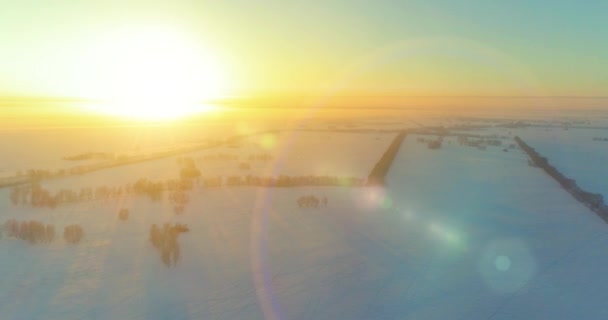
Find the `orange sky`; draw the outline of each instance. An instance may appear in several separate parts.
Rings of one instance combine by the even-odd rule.
[[[256,2],[202,1],[89,1],[85,3],[60,0],[32,5],[23,0],[0,4],[0,96],[5,120],[9,114],[8,108],[19,108],[22,115],[34,110],[43,116],[50,105],[30,97],[72,98],[105,101],[110,115],[129,105],[133,114],[144,114],[150,105],[178,113],[201,101],[217,103],[221,106],[272,106],[284,108],[359,107],[395,107],[453,109],[493,107],[502,108],[592,108],[608,106],[597,96],[608,96],[608,69],[603,53],[607,52],[608,26],[603,12],[607,9],[602,2],[586,3],[544,1],[506,3],[466,0],[455,2],[442,0],[382,1],[313,0],[290,3],[275,1]],[[86,104],[53,104],[69,112],[86,109]]]

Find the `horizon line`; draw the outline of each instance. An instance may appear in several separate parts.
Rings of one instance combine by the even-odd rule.
[[[330,95],[326,97],[345,98],[516,98],[562,98],[585,99],[608,99],[608,95],[415,95],[383,94],[364,94],[358,95]],[[304,94],[292,95],[288,94],[282,95],[270,95],[248,96],[234,96],[210,99],[207,101],[200,100],[196,103],[213,103],[234,100],[267,100],[265,99],[276,100],[294,98],[320,98],[324,95],[308,95]],[[93,98],[65,97],[55,96],[36,96],[14,95],[0,95],[0,101],[7,100],[31,100],[54,101],[102,101],[105,99]]]

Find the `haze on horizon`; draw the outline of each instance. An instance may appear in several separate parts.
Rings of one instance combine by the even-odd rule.
[[[262,2],[238,1],[90,1],[83,3],[60,1],[36,3],[25,1],[2,1],[0,14],[0,96],[5,114],[21,107],[14,100],[35,97],[120,101],[112,108],[119,110],[126,104],[171,104],[179,100],[185,113],[195,103],[215,101],[226,104],[288,106],[326,104],[337,106],[419,106],[424,107],[505,106],[514,103],[512,97],[520,97],[514,105],[604,106],[608,90],[608,66],[603,61],[608,51],[608,22],[604,19],[608,4],[596,1],[582,5],[575,1],[513,1],[500,3],[483,1],[414,0],[397,3],[389,1],[315,1],[301,2],[266,1]]]
[[[608,1],[540,0],[306,0],[187,0],[0,0],[0,319],[42,319],[149,320],[180,319],[248,320],[371,319],[479,320],[534,319],[608,319],[608,277],[602,277],[608,263],[608,68]]]

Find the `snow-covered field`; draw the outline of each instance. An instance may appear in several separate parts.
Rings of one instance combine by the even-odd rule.
[[[600,193],[608,199],[608,141],[594,141],[593,138],[608,138],[608,129],[573,129],[565,130],[561,128],[528,128],[518,130],[521,137],[538,152],[549,159],[550,163],[557,168],[565,175],[576,180],[578,185],[591,192]]]
[[[134,126],[63,127],[12,129],[0,128],[0,144],[2,148],[3,155],[0,159],[0,170],[6,172],[25,171],[31,169],[44,169],[55,170],[93,162],[94,161],[67,161],[62,158],[79,155],[90,152],[108,153],[118,155],[143,155],[166,151],[199,144],[208,140],[225,139],[233,135],[242,133],[238,123],[227,122],[207,123],[203,127],[199,126],[142,125]],[[264,129],[278,129],[271,126]]]
[[[167,198],[155,203],[145,197],[124,197],[115,200],[77,203],[52,209],[11,206],[8,189],[0,189],[0,219],[35,220],[56,225],[59,237],[53,243],[33,245],[4,235],[0,240],[0,319],[514,319],[607,319],[606,294],[608,279],[601,275],[608,258],[608,229],[602,221],[566,193],[539,169],[527,166],[527,158],[521,151],[490,147],[483,151],[446,142],[440,150],[430,150],[413,135],[406,139],[390,171],[387,189],[324,187],[272,188],[236,187],[193,190],[186,212],[177,216]],[[252,163],[251,174],[318,174],[366,176],[395,135],[299,132],[294,134],[253,136],[236,145],[187,154],[195,160],[210,154],[270,154],[274,161]],[[42,183],[47,188],[75,188],[102,185],[121,185],[142,177],[153,179],[176,178],[179,172],[176,158],[166,158]],[[151,224],[184,222],[191,230],[178,236],[182,255],[175,266],[166,267],[148,240]],[[203,173],[240,174],[239,160],[196,162]],[[86,233],[82,242],[70,246],[60,238],[64,225],[81,224]],[[308,195],[328,198],[329,206],[316,209],[298,208],[297,198]],[[127,222],[118,220],[118,210],[129,207],[131,213]]]
[[[448,318],[455,319],[571,319],[575,318],[600,319],[608,315],[600,293],[608,288],[608,282],[601,275],[601,271],[608,258],[604,249],[608,242],[608,230],[601,220],[573,199],[539,169],[526,166],[527,157],[520,151],[502,152],[500,148],[489,148],[483,151],[451,145],[432,152],[408,139],[396,164],[391,170],[389,194],[393,200],[392,210],[371,222],[379,230],[374,236],[388,245],[408,261],[393,269],[393,276],[403,283],[392,286],[404,294],[400,303],[394,302],[394,313],[404,314],[411,318],[434,319]],[[389,229],[394,236],[385,236]],[[373,230],[367,226],[361,230]]]
[[[221,176],[225,179],[230,176],[277,176],[281,175],[296,176],[323,176],[354,177],[365,179],[396,134],[377,134],[318,132],[282,132],[284,133],[254,135],[246,138],[231,146],[221,146],[150,161],[111,168],[71,177],[67,179],[57,179],[46,181],[42,185],[49,190],[76,189],[83,187],[97,187],[101,186],[120,187],[132,183],[143,177],[153,181],[160,181],[179,178],[180,169],[178,159],[184,157],[192,158],[203,177]],[[239,166],[245,162],[250,168],[243,169]],[[259,156],[268,157],[260,160]]]

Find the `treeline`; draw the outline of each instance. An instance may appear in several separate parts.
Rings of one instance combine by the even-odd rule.
[[[201,172],[200,171],[196,166],[195,161],[191,158],[186,158],[188,157],[184,158],[178,158],[178,164],[180,167],[180,177],[183,179],[192,179],[197,178],[201,176]]]
[[[237,154],[223,153],[217,154],[206,154],[195,158],[193,157],[180,157],[177,159],[179,166],[185,161],[189,162],[198,161],[202,162],[217,161],[236,161],[240,160],[259,161],[269,161],[274,160],[274,157],[267,153],[261,153],[251,154],[247,156],[242,157]]]
[[[464,136],[458,136],[457,143],[461,146],[465,146],[479,149],[480,150],[485,150],[487,146],[501,147],[503,144],[502,140],[495,138],[483,138],[479,139],[471,138]],[[512,144],[508,147],[512,149],[516,146]]]
[[[182,178],[195,178],[200,176],[200,170],[196,166],[195,162],[201,162],[220,161],[224,162],[229,161],[240,161],[238,164],[238,169],[243,170],[250,170],[252,165],[248,162],[259,161],[270,161],[275,159],[267,153],[254,154],[244,157],[242,161],[240,156],[235,154],[226,154],[222,153],[218,154],[204,155],[197,158],[189,157],[179,157],[177,160],[178,164],[181,168],[180,174]]]
[[[608,142],[608,137],[593,137],[593,139],[591,140],[595,141],[599,141]]]
[[[45,224],[41,222],[33,220],[27,221],[18,221],[14,219],[7,220],[3,226],[3,230],[8,236],[26,241],[31,244],[44,244],[53,242],[55,239],[55,226],[51,224]],[[80,242],[84,235],[83,227],[73,224],[65,227],[63,237],[66,242],[74,244]]]
[[[482,150],[486,150],[488,146],[499,147],[503,147],[503,141],[500,139],[504,139],[505,137],[492,136],[484,137],[474,137],[463,135],[457,135],[456,143],[460,146],[475,148]],[[418,137],[417,142],[427,144],[428,149],[440,149],[443,144],[443,136],[439,136],[435,139],[431,138]],[[505,152],[511,149],[515,148],[515,144],[511,144],[506,148],[502,148]],[[452,143],[448,140],[448,144]]]
[[[542,169],[560,184],[563,189],[570,193],[573,197],[586,206],[606,222],[608,223],[608,207],[604,202],[602,194],[592,193],[584,190],[577,185],[576,181],[565,176],[549,163],[547,158],[543,157],[527,144],[520,137],[515,137],[516,142],[528,155],[531,159],[532,164]]]
[[[152,154],[128,155],[110,155],[109,153],[105,159],[106,161],[80,165],[68,168],[54,170],[44,169],[30,169],[17,172],[17,177],[25,177],[31,182],[35,182],[47,179],[58,178],[75,175],[80,175],[98,170],[107,169],[124,165],[162,158],[169,157],[180,153],[194,151],[202,146],[196,147],[184,148],[170,151],[160,152]],[[71,157],[64,157],[63,160],[84,160],[88,157],[99,155],[102,153],[92,153],[90,154],[84,154]]]
[[[299,207],[302,208],[317,208],[322,204],[325,208],[328,204],[328,200],[325,196],[321,198],[321,199],[313,195],[308,195],[306,196],[302,196],[298,198],[296,202]]]
[[[306,176],[291,176],[281,175],[277,177],[267,176],[259,176],[247,175],[245,176],[228,176],[225,182],[226,186],[245,186],[268,187],[286,187],[309,186],[338,186],[349,187],[364,186],[364,180],[356,177],[321,176],[310,175]]]
[[[440,149],[443,143],[443,138],[444,137],[440,136],[435,139],[429,139],[421,137],[420,137],[416,140],[420,143],[426,143],[428,148],[433,150],[436,149]]]
[[[370,185],[385,185],[385,178],[394,160],[406,135],[405,131],[398,134],[377,163],[372,170],[368,177],[367,184]]]
[[[69,161],[73,161],[94,160],[113,160],[117,159],[117,156],[113,154],[109,153],[97,152],[87,152],[89,153],[84,153],[71,156],[67,156],[63,157],[63,160]]]
[[[281,175],[277,177],[269,176],[258,176],[248,175],[244,176],[230,176],[225,179],[221,176],[202,177],[183,179],[172,179],[155,181],[140,177],[136,182],[120,186],[85,187],[78,189],[61,189],[54,192],[36,183],[13,187],[9,193],[9,199],[14,206],[31,206],[41,208],[55,208],[60,205],[64,205],[90,201],[107,201],[118,200],[126,196],[144,196],[154,201],[161,201],[165,192],[176,193],[190,191],[197,187],[212,188],[242,186],[265,187],[329,186],[354,187],[364,186],[364,180],[356,177],[322,176],[309,175],[305,176],[291,176]],[[183,206],[189,201],[180,201],[182,195],[174,199],[170,199],[176,207],[176,213],[183,213]]]
[[[141,195],[146,196],[153,200],[157,201],[161,199],[164,191],[177,191],[192,190],[194,186],[194,182],[189,179],[171,179],[164,181],[152,181],[145,178],[140,178],[134,183],[121,186],[100,186],[95,188],[89,187],[85,187],[78,189],[63,189],[53,192],[36,183],[27,185],[23,185],[12,188],[9,194],[9,199],[13,205],[29,205],[35,207],[41,207],[54,208],[59,205],[70,204],[88,201],[102,201],[117,200],[124,196]]]
[[[64,228],[64,233],[63,235],[66,242],[73,244],[80,242],[84,235],[84,232],[82,227],[78,225],[69,225]]]
[[[48,224],[46,225],[41,222],[32,220],[30,221],[19,221],[12,219],[5,222],[4,226],[4,230],[8,237],[12,237],[26,241],[31,244],[45,243],[49,243],[53,241],[55,237],[55,226]]]
[[[38,181],[47,179],[58,178],[75,175],[79,175],[98,170],[105,169],[122,165],[147,160],[146,156],[126,156],[122,155],[112,159],[106,159],[107,161],[75,166],[73,167],[53,170],[47,169],[30,169],[23,171],[17,171],[17,177],[25,177],[33,181]]]
[[[120,197],[127,192],[121,187],[108,187],[104,186],[95,188],[82,188],[74,190],[67,189],[63,189],[53,192],[45,188],[39,184],[32,184],[14,187],[9,194],[9,198],[12,204],[16,206],[20,205],[22,206],[29,205],[35,207],[55,208],[59,205],[76,203],[80,202],[98,200],[107,200]]]
[[[172,226],[168,223],[165,223],[161,228],[154,224],[150,227],[149,240],[155,249],[160,253],[162,262],[168,267],[173,266],[176,264],[180,257],[181,250],[177,240],[179,234],[190,231],[187,225],[177,223]]]

